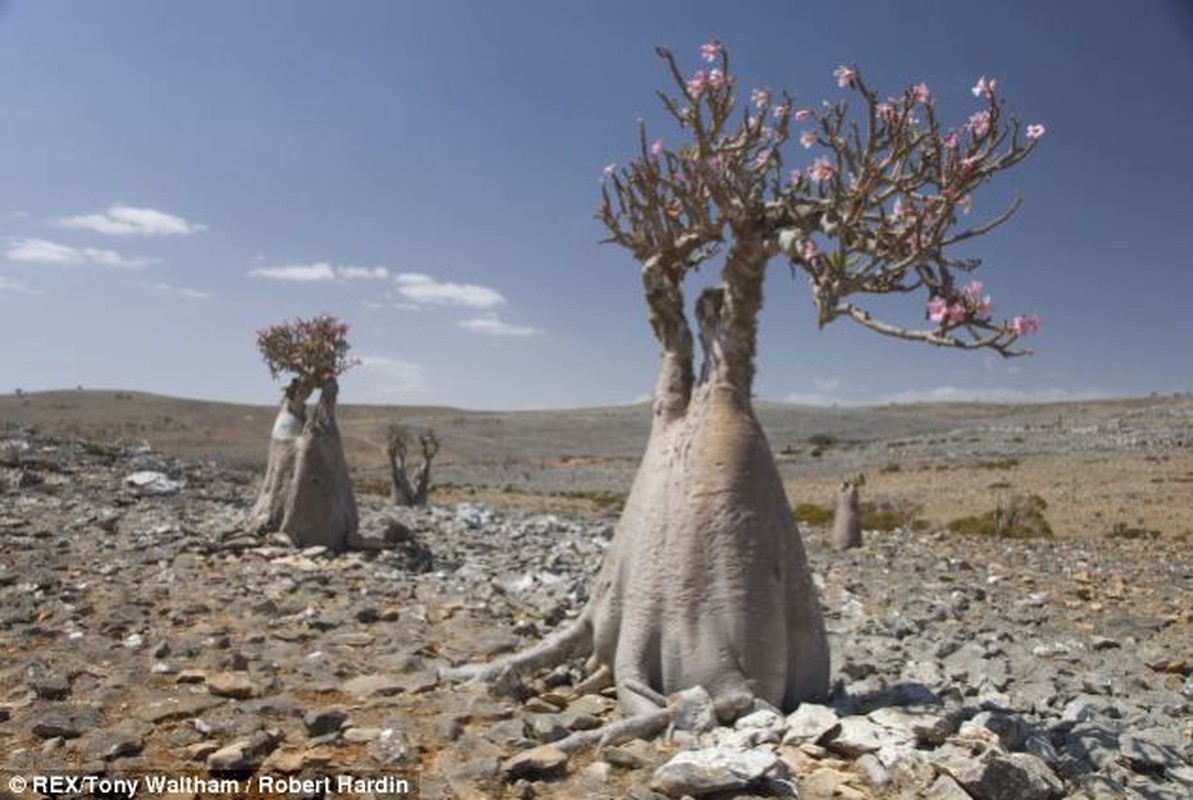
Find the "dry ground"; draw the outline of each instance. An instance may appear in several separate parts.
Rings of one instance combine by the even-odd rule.
[[[919,512],[915,514],[937,528],[958,517],[986,512],[1017,494],[1038,493],[1048,504],[1046,517],[1060,536],[1104,535],[1117,527],[1149,530],[1180,538],[1193,535],[1193,396],[1043,405],[931,404],[853,409],[812,408],[760,403],[758,408],[793,501],[829,505],[843,477],[862,472],[868,477],[863,497]],[[631,481],[648,432],[649,412],[645,405],[597,409],[498,413],[431,407],[344,406],[340,409],[340,420],[355,482],[360,491],[385,492],[388,478],[384,461],[384,434],[390,422],[437,429],[444,444],[434,469],[436,503],[479,502],[501,509],[614,515]],[[96,390],[0,396],[0,424],[31,424],[50,434],[74,436],[96,441],[147,440],[155,450],[231,463],[263,465],[274,408],[196,401],[130,392]]]

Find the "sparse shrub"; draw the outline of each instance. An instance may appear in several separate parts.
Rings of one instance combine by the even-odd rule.
[[[922,508],[919,504],[903,499],[884,499],[873,501],[863,502],[861,508],[861,521],[863,529],[887,532],[906,529],[919,530],[927,526],[927,522],[919,518]]]
[[[1005,505],[1000,503],[996,508],[983,514],[955,519],[948,523],[948,528],[955,533],[970,535],[982,535],[1021,539],[1051,537],[1053,533],[1051,526],[1043,515],[1047,505],[1046,501],[1037,494],[1013,496]]]
[[[879,470],[879,472],[884,474],[897,473],[902,471],[902,467],[900,464],[892,462],[882,466]]]
[[[833,510],[829,508],[813,503],[800,503],[795,508],[793,513],[796,521],[801,524],[813,526],[823,526],[831,524],[833,517]]]
[[[978,469],[999,470],[1011,469],[1019,466],[1021,460],[1017,458],[1005,458],[1001,459],[995,459],[976,462],[973,466]]]
[[[1162,533],[1158,530],[1145,528],[1141,526],[1130,526],[1122,522],[1117,522],[1110,531],[1106,533],[1106,537],[1111,539],[1134,540],[1146,539],[1153,540],[1159,538]]]

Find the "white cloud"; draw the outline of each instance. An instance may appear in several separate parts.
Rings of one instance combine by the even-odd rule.
[[[1045,388],[1029,390],[999,387],[982,389],[960,387],[949,385],[938,386],[895,393],[882,398],[879,402],[886,403],[951,402],[1026,403],[1039,403],[1102,399],[1113,397],[1111,393],[1096,390],[1082,391],[1060,388]]]
[[[164,283],[156,283],[152,288],[155,293],[162,296],[178,299],[187,300],[204,300],[209,299],[213,296],[208,292],[185,287],[179,287]]]
[[[394,276],[394,284],[398,293],[408,300],[418,303],[440,305],[453,305],[485,310],[494,308],[505,303],[504,295],[491,288],[473,284],[460,284],[438,281],[430,276],[417,273],[402,273]]]
[[[20,294],[39,295],[44,293],[42,291],[30,289],[27,285],[20,281],[4,276],[0,276],[0,295],[7,293],[12,294]]]
[[[342,280],[386,280],[389,276],[389,271],[384,267],[376,267],[370,268],[366,267],[346,266],[336,267],[336,275]]]
[[[150,208],[138,208],[115,203],[103,212],[62,218],[58,220],[58,224],[63,227],[88,230],[109,235],[122,236],[143,236],[188,235],[208,229],[206,225],[191,222],[183,218]]]
[[[301,282],[331,281],[335,279],[335,271],[330,265],[324,262],[312,264],[284,265],[251,269],[248,274],[273,280]]]
[[[40,264],[64,266],[74,266],[90,264],[119,268],[143,268],[151,262],[146,258],[128,258],[113,250],[90,248],[77,248],[41,239],[21,239],[10,241],[4,256],[10,261],[30,264]]]
[[[350,390],[352,402],[390,402],[400,400],[407,400],[424,392],[425,386],[423,365],[395,357],[379,355],[359,355],[359,365],[344,376],[345,397]]]
[[[269,267],[261,267],[250,270],[250,275],[276,280],[299,282],[314,282],[340,280],[344,281],[361,280],[386,280],[390,275],[385,267],[367,267],[334,265],[328,262],[316,262],[308,264],[281,265]]]
[[[484,335],[497,336],[525,337],[539,334],[541,331],[533,327],[516,325],[502,321],[495,315],[490,314],[485,316],[460,321],[458,325],[466,330]]]

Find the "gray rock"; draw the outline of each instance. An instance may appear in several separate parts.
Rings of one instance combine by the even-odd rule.
[[[510,780],[521,778],[539,778],[559,775],[565,771],[569,760],[568,754],[551,744],[546,744],[518,754],[502,763],[500,768],[502,773]]]
[[[834,752],[850,757],[855,758],[867,753],[876,752],[881,749],[888,736],[882,727],[865,718],[852,716],[842,719],[838,733],[826,742],[826,746]]]
[[[991,750],[984,758],[973,761],[968,768],[950,774],[975,800],[1049,800],[1063,796],[1063,784],[1041,759],[1026,753],[1002,754]]]
[[[96,709],[88,706],[56,706],[45,711],[33,723],[30,730],[34,735],[42,739],[60,738],[69,739],[76,738],[103,724],[102,714]]]
[[[305,714],[303,719],[308,735],[312,737],[316,737],[339,731],[348,717],[347,712],[340,708],[325,708],[323,709],[312,709]]]
[[[651,781],[651,787],[670,797],[694,796],[746,788],[766,776],[779,763],[776,755],[768,750],[735,751],[717,748],[709,748],[701,750],[683,751],[675,755],[665,764],[656,770]]]
[[[1031,727],[1018,715],[999,712],[983,711],[978,714],[972,719],[972,723],[983,727],[996,734],[1003,748],[1009,751],[1021,750],[1031,734]]]
[[[822,705],[810,703],[803,703],[786,718],[787,730],[783,737],[783,744],[818,743],[834,735],[840,730],[841,720],[832,709]]]

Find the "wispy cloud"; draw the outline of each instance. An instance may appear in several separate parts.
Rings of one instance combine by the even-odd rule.
[[[184,300],[206,300],[212,297],[211,293],[191,288],[174,286],[166,283],[157,283],[152,286],[154,293],[161,296]]]
[[[492,336],[523,337],[538,335],[542,331],[532,327],[513,324],[502,321],[494,314],[487,315],[460,321],[457,325],[472,332]]]
[[[389,402],[409,399],[425,391],[424,371],[422,364],[384,355],[369,354],[359,356],[359,366],[345,375],[344,382],[350,385],[354,402]]]
[[[283,265],[256,268],[249,271],[249,275],[275,280],[297,282],[376,280],[386,280],[389,276],[389,271],[384,267],[367,267],[334,265],[328,262],[314,262],[316,263]]]
[[[5,251],[5,257],[10,261],[21,263],[64,266],[75,266],[89,264],[118,268],[142,268],[151,264],[150,260],[142,258],[129,258],[113,250],[93,248],[77,248],[42,239],[28,238],[10,241]]]
[[[949,402],[1030,403],[1039,403],[1102,399],[1113,397],[1112,393],[1096,390],[1076,390],[1060,388],[1042,388],[1028,390],[1002,387],[982,388],[969,388],[946,385],[894,393],[883,398],[879,402],[890,403]]]
[[[44,293],[42,291],[31,289],[21,281],[4,276],[0,276],[0,295],[7,294],[16,294],[39,295]]]
[[[495,289],[475,284],[460,284],[448,282],[441,282],[427,275],[418,273],[402,273],[395,276],[394,285],[400,295],[410,301],[422,304],[460,306],[483,310],[491,309],[506,303],[505,297]]]
[[[207,229],[207,225],[191,222],[181,217],[154,209],[115,204],[103,212],[60,218],[57,223],[63,227],[87,230],[114,236],[155,236],[190,235]]]

